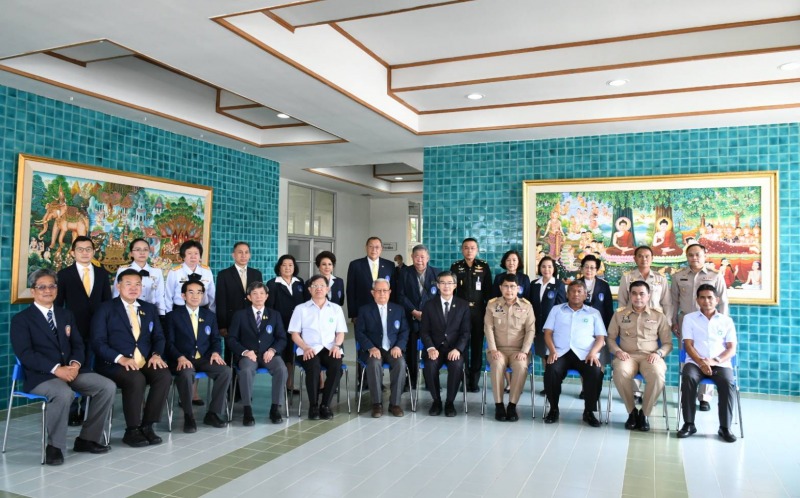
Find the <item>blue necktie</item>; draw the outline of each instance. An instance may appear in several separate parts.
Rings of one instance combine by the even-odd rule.
[[[54,320],[53,316],[53,312],[52,310],[48,310],[47,315],[47,320],[51,330],[56,337],[57,335],[57,329]]]
[[[256,321],[257,329],[260,330],[260,326],[262,322],[261,313],[261,312],[259,309],[256,314]]]

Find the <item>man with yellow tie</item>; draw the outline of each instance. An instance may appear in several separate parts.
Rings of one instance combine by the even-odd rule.
[[[172,380],[170,372],[161,356],[165,349],[165,339],[160,323],[158,311],[154,305],[137,299],[141,293],[142,278],[137,271],[128,269],[119,274],[117,278],[119,297],[102,304],[92,319],[92,348],[96,356],[95,370],[114,381],[122,390],[123,410],[126,422],[126,428],[123,443],[136,447],[159,444],[163,441],[153,430],[153,424],[159,421]],[[149,383],[150,389],[142,411],[145,388]]]
[[[200,306],[205,289],[203,283],[198,281],[187,281],[182,284],[181,295],[185,302],[185,307],[176,307],[167,315],[166,328],[166,352],[170,367],[176,376],[175,380],[184,413],[184,433],[196,433],[197,427],[193,412],[192,397],[195,372],[205,372],[213,381],[213,392],[203,424],[222,429],[228,423],[218,416],[224,409],[225,397],[231,381],[231,370],[221,357],[221,341],[215,314],[209,310]]]

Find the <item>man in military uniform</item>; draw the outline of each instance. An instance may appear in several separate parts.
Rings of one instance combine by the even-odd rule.
[[[464,258],[452,264],[450,271],[456,275],[457,283],[455,294],[458,297],[467,301],[470,309],[471,333],[470,343],[468,392],[479,392],[478,386],[482,364],[483,349],[482,347],[484,335],[483,330],[483,322],[486,305],[491,296],[492,275],[488,263],[477,258],[479,248],[477,240],[473,238],[467,238],[462,241],[461,250]]]
[[[664,314],[650,306],[651,294],[649,285],[644,281],[636,281],[629,286],[630,306],[618,308],[608,328],[607,346],[610,353],[615,357],[613,361],[613,378],[617,389],[625,404],[629,417],[625,424],[625,429],[632,430],[649,431],[650,427],[648,418],[665,384],[666,364],[663,359],[672,349],[671,333],[667,318]],[[637,373],[641,373],[646,382],[641,412],[636,409],[632,380]]]
[[[518,283],[516,274],[505,274],[500,285],[502,296],[489,301],[484,319],[484,328],[487,344],[486,356],[490,366],[493,396],[495,401],[495,420],[516,422],[518,418],[516,406],[522,392],[527,374],[530,353],[535,333],[535,318],[532,306],[527,300],[518,296]],[[503,404],[504,375],[508,366],[512,369],[509,400],[507,408]]]
[[[679,271],[672,276],[671,296],[674,307],[672,325],[672,329],[676,336],[681,340],[682,323],[685,315],[700,310],[696,300],[697,291],[700,286],[706,284],[713,286],[718,297],[717,310],[723,314],[728,315],[728,301],[726,285],[723,274],[706,267],[706,248],[698,243],[688,245],[685,253],[690,266]],[[698,392],[698,399],[701,411],[709,411],[714,386],[704,385]]]
[[[185,302],[181,296],[182,284],[187,281],[201,281],[206,289],[200,305],[215,312],[215,300],[216,290],[211,269],[207,266],[200,264],[203,248],[199,241],[189,240],[181,245],[179,251],[180,256],[183,260],[183,264],[173,267],[167,277],[165,289],[166,298],[165,303],[166,313],[171,312],[174,306],[184,306]]]

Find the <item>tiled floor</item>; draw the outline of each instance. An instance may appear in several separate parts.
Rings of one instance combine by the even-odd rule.
[[[698,435],[682,441],[675,439],[675,395],[670,396],[671,433],[665,433],[663,418],[653,415],[651,433],[630,433],[622,427],[627,415],[615,395],[611,424],[595,429],[580,423],[583,402],[577,399],[578,384],[566,385],[561,404],[562,418],[558,424],[544,425],[541,418],[541,397],[537,397],[537,419],[530,420],[530,396],[522,396],[521,421],[512,424],[493,421],[493,406],[488,407],[486,417],[480,417],[480,394],[469,394],[469,415],[460,410],[455,418],[428,417],[429,395],[422,392],[420,410],[412,415],[406,394],[406,417],[371,419],[362,406],[363,416],[348,415],[343,398],[334,421],[310,421],[293,416],[282,425],[266,424],[266,408],[256,408],[257,426],[242,428],[238,406],[233,425],[223,430],[200,426],[197,434],[182,434],[182,418],[178,411],[175,432],[159,431],[166,441],[161,445],[138,450],[123,446],[121,411],[117,409],[110,453],[101,457],[67,452],[65,465],[58,467],[39,466],[39,416],[34,414],[12,420],[8,449],[0,465],[0,487],[8,496],[55,497],[62,496],[229,497],[238,496],[406,497],[471,496],[644,497],[701,496],[710,498],[800,496],[800,431],[800,402],[743,398],[746,438],[730,445],[717,440],[716,412],[698,413]],[[259,378],[256,399],[267,400],[266,378]]]

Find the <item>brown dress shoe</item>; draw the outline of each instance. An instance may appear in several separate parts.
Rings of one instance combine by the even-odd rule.
[[[402,417],[404,416],[404,412],[400,406],[398,405],[390,405],[389,410],[389,411],[393,416],[398,417]]]
[[[383,414],[383,409],[381,404],[373,404],[372,411],[372,418],[380,418]]]

